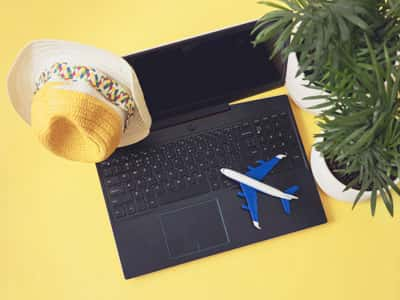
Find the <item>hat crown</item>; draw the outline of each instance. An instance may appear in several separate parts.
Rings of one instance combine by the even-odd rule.
[[[117,147],[120,141],[123,126],[119,114],[109,105],[101,101],[96,97],[90,94],[65,88],[63,83],[51,82],[47,82],[33,97],[31,113],[32,127],[36,133],[41,143],[49,150],[57,155],[71,160],[87,162],[97,162],[106,159]]]

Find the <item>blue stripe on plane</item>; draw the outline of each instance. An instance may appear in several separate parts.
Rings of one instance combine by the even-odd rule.
[[[281,203],[283,207],[284,211],[287,215],[290,215],[291,213],[291,208],[290,201],[294,201],[292,200],[281,199]],[[298,191],[299,187],[300,186],[295,185],[286,189],[284,192],[291,195],[295,194]]]

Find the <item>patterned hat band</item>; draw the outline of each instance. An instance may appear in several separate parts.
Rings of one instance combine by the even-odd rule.
[[[65,81],[82,81],[86,82],[100,93],[107,100],[121,109],[127,112],[127,116],[124,129],[126,129],[129,118],[135,113],[135,104],[134,100],[124,87],[116,81],[110,78],[103,73],[91,67],[78,65],[74,65],[72,66],[65,62],[63,63],[55,63],[47,70],[41,73],[35,83],[35,88],[34,95],[41,88],[43,87],[46,82],[62,80]]]

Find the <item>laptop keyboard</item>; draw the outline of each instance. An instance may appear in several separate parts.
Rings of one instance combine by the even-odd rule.
[[[189,136],[147,149],[138,147],[128,153],[120,152],[115,153],[112,157],[98,165],[104,188],[112,217],[117,220],[142,214],[164,205],[197,195],[232,187],[235,183],[222,175],[219,170],[223,167],[245,172],[248,165],[256,165],[257,160],[267,160],[278,154],[283,153],[288,155],[270,174],[287,171],[298,166],[303,166],[300,150],[289,119],[286,112],[278,114],[264,115],[257,119],[247,120],[194,135]]]

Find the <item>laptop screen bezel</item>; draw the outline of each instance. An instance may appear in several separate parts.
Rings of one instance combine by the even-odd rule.
[[[236,90],[221,96],[209,97],[195,103],[187,105],[181,105],[178,107],[166,110],[156,116],[155,120],[158,121],[165,119],[173,118],[174,116],[187,113],[213,106],[217,106],[223,104],[227,104],[234,101],[261,93],[282,86],[284,83],[286,72],[286,63],[279,54],[272,60],[272,61],[279,74],[279,80],[275,81],[271,81],[253,88],[248,88],[240,90]],[[225,36],[227,34],[233,34],[236,32],[241,32],[246,29],[251,30],[257,22],[255,21],[252,21],[207,33],[170,43],[124,56],[123,58],[134,68],[135,60],[142,56],[149,54],[159,53],[163,51],[167,51],[172,48],[181,47],[186,47],[192,43],[197,43],[202,39],[217,38]],[[269,49],[272,49],[272,43],[268,42],[265,46]],[[140,74],[137,74],[139,82],[140,82]],[[269,59],[267,52],[266,54],[266,59]]]

